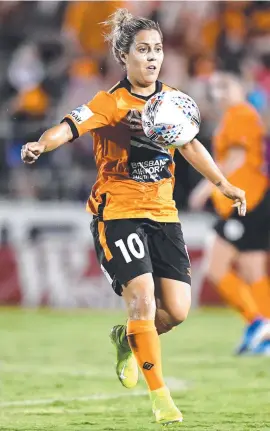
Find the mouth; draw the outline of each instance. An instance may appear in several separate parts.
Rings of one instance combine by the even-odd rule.
[[[157,68],[155,65],[151,65],[147,67],[147,70],[155,71]]]

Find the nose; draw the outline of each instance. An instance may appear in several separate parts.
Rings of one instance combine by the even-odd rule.
[[[156,59],[156,54],[154,50],[149,50],[147,58],[148,61],[155,61]]]
[[[147,61],[155,61],[156,59],[156,57],[154,53],[149,53],[148,58],[147,56]]]

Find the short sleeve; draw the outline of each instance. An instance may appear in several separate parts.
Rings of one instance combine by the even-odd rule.
[[[80,106],[75,109],[69,114],[65,116],[61,122],[66,121],[70,125],[73,135],[73,140],[80,136],[92,130],[110,125],[114,125],[116,120],[116,115],[117,109],[116,102],[114,98],[111,94],[101,91],[89,102]]]

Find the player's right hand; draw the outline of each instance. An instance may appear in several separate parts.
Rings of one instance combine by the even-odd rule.
[[[36,161],[45,150],[46,147],[44,143],[38,142],[31,142],[22,146],[21,153],[21,158],[24,163],[31,164],[35,163]]]

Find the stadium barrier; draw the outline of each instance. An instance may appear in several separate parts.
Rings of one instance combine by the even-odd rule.
[[[102,272],[96,258],[92,238],[89,227],[91,216],[86,213],[83,205],[72,203],[8,203],[0,203],[0,231],[1,235],[0,258],[0,304],[12,305],[17,304],[27,307],[37,307],[45,305],[56,307],[118,308],[123,306],[121,299],[114,294]],[[208,241],[213,218],[210,214],[202,213],[198,214],[180,213],[180,217],[192,265],[192,285],[193,307],[202,304],[221,304],[220,299],[212,288],[203,280],[202,269],[202,261],[205,245]]]

